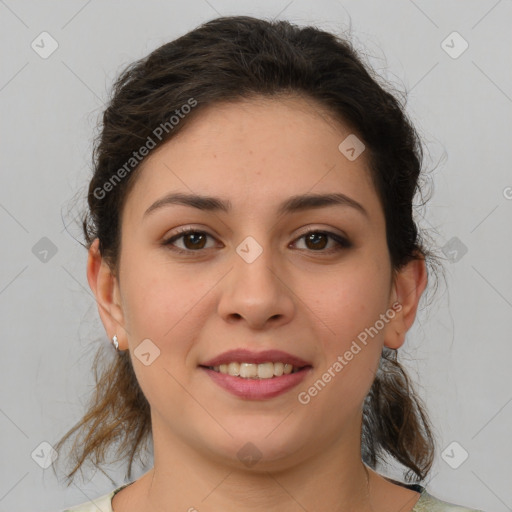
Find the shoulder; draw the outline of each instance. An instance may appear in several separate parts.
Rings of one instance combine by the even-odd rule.
[[[430,494],[424,486],[417,483],[407,483],[396,480],[386,476],[385,479],[393,483],[407,488],[420,493],[420,497],[410,512],[483,512],[483,511],[443,501]]]
[[[473,509],[443,501],[431,495],[424,489],[418,501],[411,512],[484,512],[479,510]]]
[[[113,512],[111,503],[113,496],[123,487],[120,487],[103,496],[94,499],[72,507],[69,507],[61,512]]]

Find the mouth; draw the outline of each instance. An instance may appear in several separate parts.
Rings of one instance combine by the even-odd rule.
[[[220,374],[247,379],[272,379],[299,372],[312,366],[309,362],[299,357],[280,350],[268,350],[257,352],[241,348],[227,351],[213,358],[206,361],[202,361],[199,366]]]
[[[212,366],[199,365],[202,367],[211,370],[215,372],[245,379],[253,379],[258,380],[279,378],[284,375],[293,374],[312,367],[308,365],[297,366],[287,363],[270,361],[259,364],[233,361],[233,362]]]
[[[291,364],[269,362],[257,364],[232,362],[216,366],[199,365],[199,369],[212,379],[214,384],[240,399],[247,400],[268,400],[290,391],[306,379],[312,368],[311,365],[293,368]]]
[[[299,357],[280,350],[268,350],[257,352],[246,349],[234,349],[223,353],[209,360],[200,362],[199,368],[207,374],[215,384],[232,394],[245,400],[267,400],[283,394],[291,390],[306,378],[313,368],[309,362]]]

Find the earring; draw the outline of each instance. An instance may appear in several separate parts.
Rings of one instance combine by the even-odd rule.
[[[117,335],[114,335],[112,339],[112,343],[114,346],[116,351],[119,351],[119,345]]]

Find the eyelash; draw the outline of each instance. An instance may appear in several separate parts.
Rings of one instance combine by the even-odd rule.
[[[313,229],[304,233],[295,240],[299,240],[313,233],[326,235],[329,238],[333,239],[339,246],[329,249],[323,249],[318,251],[305,249],[306,251],[315,253],[316,252],[326,254],[330,254],[338,252],[342,250],[351,248],[352,244],[346,238],[331,232],[317,229]],[[209,233],[192,228],[184,228],[179,230],[177,234],[168,239],[163,241],[162,245],[167,247],[171,250],[181,254],[188,254],[201,252],[203,249],[194,250],[188,249],[183,249],[173,246],[173,242],[189,234],[203,234],[213,238]]]

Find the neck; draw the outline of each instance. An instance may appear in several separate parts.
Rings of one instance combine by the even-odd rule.
[[[206,511],[210,510],[264,512],[281,512],[301,510],[317,510],[320,501],[323,509],[335,511],[342,510],[372,511],[371,483],[376,474],[368,470],[361,460],[359,431],[356,429],[352,436],[339,440],[322,451],[314,450],[314,454],[306,458],[298,454],[271,464],[259,462],[247,468],[239,461],[221,460],[216,456],[210,456],[174,438],[154,436],[154,468],[144,476],[146,482],[144,504],[139,509],[157,512],[169,510]],[[163,430],[154,429],[157,433]]]

